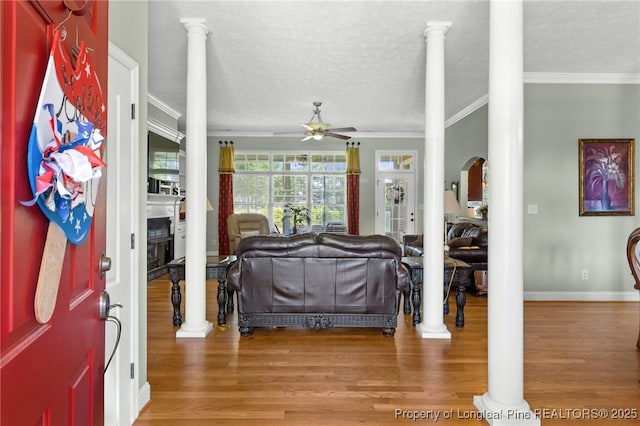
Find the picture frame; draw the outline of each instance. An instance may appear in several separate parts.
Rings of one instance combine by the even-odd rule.
[[[579,216],[599,216],[634,215],[634,139],[579,139]]]

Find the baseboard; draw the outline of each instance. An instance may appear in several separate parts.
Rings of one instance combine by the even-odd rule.
[[[535,300],[542,301],[628,301],[637,302],[639,299],[639,292],[635,291],[630,291],[628,292],[523,292],[524,300],[535,301]]]
[[[140,388],[138,394],[138,413],[141,413],[145,407],[149,404],[151,400],[150,393],[150,386],[149,382],[145,382]]]

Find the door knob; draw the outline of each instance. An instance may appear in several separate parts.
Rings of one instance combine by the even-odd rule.
[[[98,308],[99,312],[99,318],[102,320],[106,320],[109,315],[109,311],[111,306],[110,301],[110,297],[109,293],[105,290],[103,290],[100,295]]]
[[[101,278],[104,278],[106,272],[110,270],[111,270],[112,263],[111,258],[107,257],[104,253],[102,253],[100,259],[99,268],[101,276]]]

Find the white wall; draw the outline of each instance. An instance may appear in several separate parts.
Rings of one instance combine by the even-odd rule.
[[[139,155],[140,180],[137,184],[139,188],[139,193],[145,195],[139,199],[138,211],[146,213],[137,218],[140,234],[137,238],[138,243],[139,275],[140,291],[139,296],[140,304],[138,311],[140,324],[139,335],[139,359],[137,363],[136,371],[139,375],[139,382],[142,386],[147,383],[147,320],[146,253],[146,225],[147,141],[147,99],[148,53],[148,6],[147,1],[110,1],[109,6],[109,39],[130,56],[139,64],[139,89],[140,101],[136,107],[140,126],[139,139],[140,143]]]

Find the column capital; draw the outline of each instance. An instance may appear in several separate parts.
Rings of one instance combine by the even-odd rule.
[[[427,26],[424,32],[424,36],[428,39],[430,35],[439,34],[445,35],[450,27],[452,26],[452,21],[427,21]]]
[[[180,23],[184,26],[188,33],[194,33],[199,32],[203,35],[209,34],[209,29],[207,25],[206,19],[202,18],[181,18]]]

